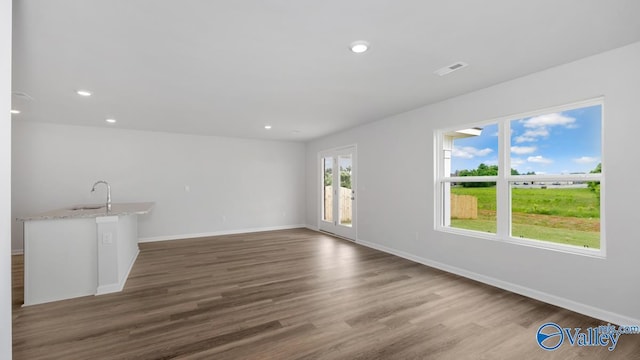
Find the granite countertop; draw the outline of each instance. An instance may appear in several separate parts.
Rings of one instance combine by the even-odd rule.
[[[145,202],[143,203],[112,203],[112,207],[111,211],[107,212],[105,203],[99,204],[93,204],[77,205],[33,215],[17,218],[18,221],[47,220],[60,219],[85,218],[91,218],[103,216],[120,216],[138,214],[146,214],[150,212],[154,206],[154,202]]]

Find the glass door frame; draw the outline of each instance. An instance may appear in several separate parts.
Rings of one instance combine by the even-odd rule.
[[[357,148],[355,144],[322,151],[318,152],[318,163],[317,168],[319,173],[318,180],[318,229],[327,232],[355,241],[357,238]],[[351,200],[351,221],[350,225],[344,225],[338,220],[341,216],[340,211],[340,200],[339,191],[334,187],[332,188],[333,194],[333,199],[338,199],[338,201],[332,201],[332,219],[328,221],[324,219],[325,212],[325,187],[324,158],[333,158],[332,165],[332,184],[340,184],[340,166],[339,162],[340,156],[351,155]]]

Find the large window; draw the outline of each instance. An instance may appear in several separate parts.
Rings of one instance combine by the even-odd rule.
[[[442,230],[594,255],[604,256],[604,238],[601,232],[602,219],[601,208],[603,197],[601,186],[604,177],[602,161],[602,132],[603,100],[597,99],[533,113],[439,131],[436,136],[438,149],[436,161],[437,173],[436,189],[437,209],[436,228]]]

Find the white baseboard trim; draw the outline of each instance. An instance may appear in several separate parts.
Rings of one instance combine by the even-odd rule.
[[[12,249],[12,250],[11,254],[14,255],[24,255],[24,249]]]
[[[310,230],[315,231],[319,231],[319,228],[317,226],[309,225],[305,225],[304,227]]]
[[[636,319],[578,302],[515,284],[460,268],[448,265],[374,243],[358,239],[356,243],[364,246],[397,256],[415,262],[444,271],[480,282],[534,299],[557,306],[613,324],[620,325],[636,325],[640,324],[640,319]]]
[[[119,292],[123,290],[130,273],[140,252],[139,248],[133,257],[131,262],[125,275],[121,278],[119,283],[99,286],[96,290],[96,295],[102,295],[110,293]]]
[[[283,230],[302,228],[307,226],[302,224],[298,224],[296,225],[288,225],[268,227],[256,228],[239,229],[233,230],[228,230],[213,232],[203,233],[187,234],[177,235],[161,236],[140,238],[139,243],[162,241],[176,240],[196,238],[217,236],[238,234],[268,231]]]
[[[112,284],[108,285],[98,286],[97,290],[96,291],[96,296],[108,294],[122,291],[123,287],[121,289],[120,284]]]

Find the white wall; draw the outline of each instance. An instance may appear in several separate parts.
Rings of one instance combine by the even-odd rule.
[[[151,240],[188,237],[209,234],[296,226],[305,223],[304,163],[304,143],[266,141],[137,131],[112,128],[83,127],[14,121],[13,134],[13,218],[78,204],[105,202],[107,190],[101,185],[94,195],[89,192],[94,181],[104,179],[112,185],[112,202],[134,202],[153,201],[157,204],[151,214],[139,216],[139,233],[141,238]],[[22,225],[15,222],[13,229],[13,250],[22,249]]]
[[[12,0],[0,0],[0,55],[0,83],[1,87],[0,92],[0,359],[11,359],[12,355],[11,276],[11,247],[10,243],[11,213],[11,117],[9,112],[11,104],[11,56],[12,52],[11,41],[12,15]]]
[[[620,323],[640,323],[640,269],[640,239],[638,235],[640,188],[637,183],[640,173],[637,159],[640,124],[638,120],[640,85],[640,42],[632,45],[544,71],[366,125],[307,144],[307,224],[315,228],[318,222],[318,182],[317,151],[347,144],[358,143],[358,200],[359,242],[487,282],[603,319]],[[601,259],[439,232],[434,231],[434,129],[491,119],[605,95],[604,148],[606,179],[604,187],[606,223],[607,259]]]

